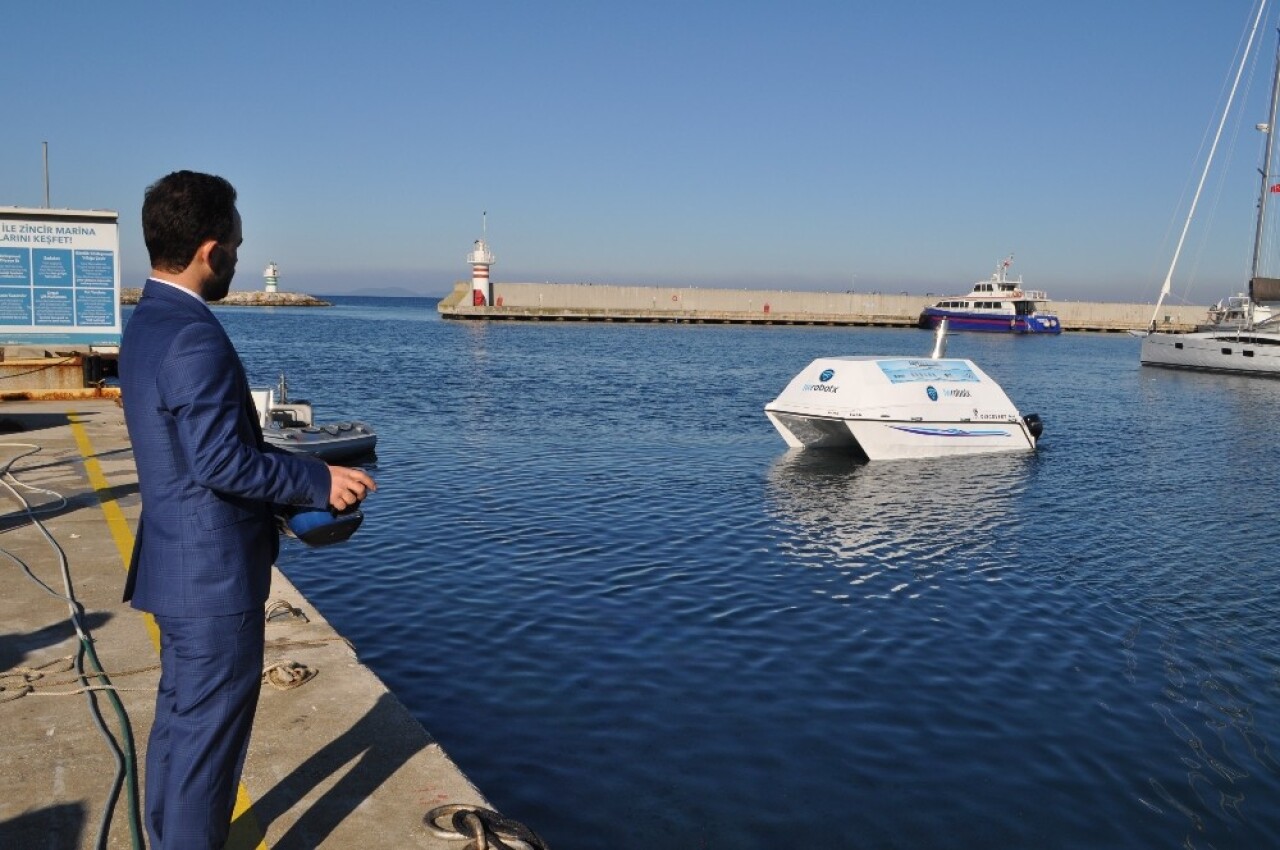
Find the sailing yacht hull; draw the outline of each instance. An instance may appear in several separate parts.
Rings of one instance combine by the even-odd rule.
[[[1216,372],[1248,374],[1280,377],[1280,333],[1239,331],[1233,332],[1175,334],[1152,332],[1142,339],[1140,359],[1143,365]]]

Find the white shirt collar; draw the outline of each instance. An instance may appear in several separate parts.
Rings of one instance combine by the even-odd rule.
[[[203,297],[187,288],[173,282],[152,275],[148,279],[160,283],[178,290],[199,301],[203,304],[207,304]]]

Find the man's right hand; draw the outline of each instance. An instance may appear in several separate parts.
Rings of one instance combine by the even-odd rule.
[[[376,490],[376,484],[366,472],[360,469],[329,465],[331,477],[331,488],[329,500],[330,505],[337,510],[341,511],[359,504],[370,493]]]

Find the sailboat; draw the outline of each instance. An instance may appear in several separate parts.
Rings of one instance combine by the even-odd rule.
[[[1268,201],[1272,191],[1272,158],[1280,84],[1280,46],[1277,50],[1268,122],[1257,127],[1267,135],[1261,171],[1262,176],[1248,293],[1229,296],[1210,309],[1207,320],[1190,333],[1170,333],[1157,330],[1161,307],[1170,290],[1174,270],[1242,74],[1250,55],[1266,4],[1264,0],[1260,5],[1199,184],[1148,329],[1142,336],[1140,360],[1143,365],[1221,372],[1280,376],[1280,311],[1274,310],[1266,303],[1280,301],[1280,279],[1260,276],[1259,270]]]

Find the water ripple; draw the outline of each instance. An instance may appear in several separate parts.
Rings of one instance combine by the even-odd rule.
[[[288,543],[279,562],[503,812],[530,823],[557,848],[1002,847],[1280,847],[1280,700],[1280,580],[1264,537],[1273,513],[1267,411],[1280,401],[1280,383],[1140,369],[1134,340],[1074,334],[1051,340],[956,334],[950,354],[976,359],[1024,410],[1042,414],[1047,433],[1034,456],[864,464],[836,455],[787,451],[761,409],[810,359],[827,354],[920,355],[928,335],[896,330],[439,322],[428,302],[355,299],[327,311],[220,311],[256,384],[272,383],[281,368],[323,418],[363,418],[379,429],[378,485],[361,532],[346,545],[314,551]]]

